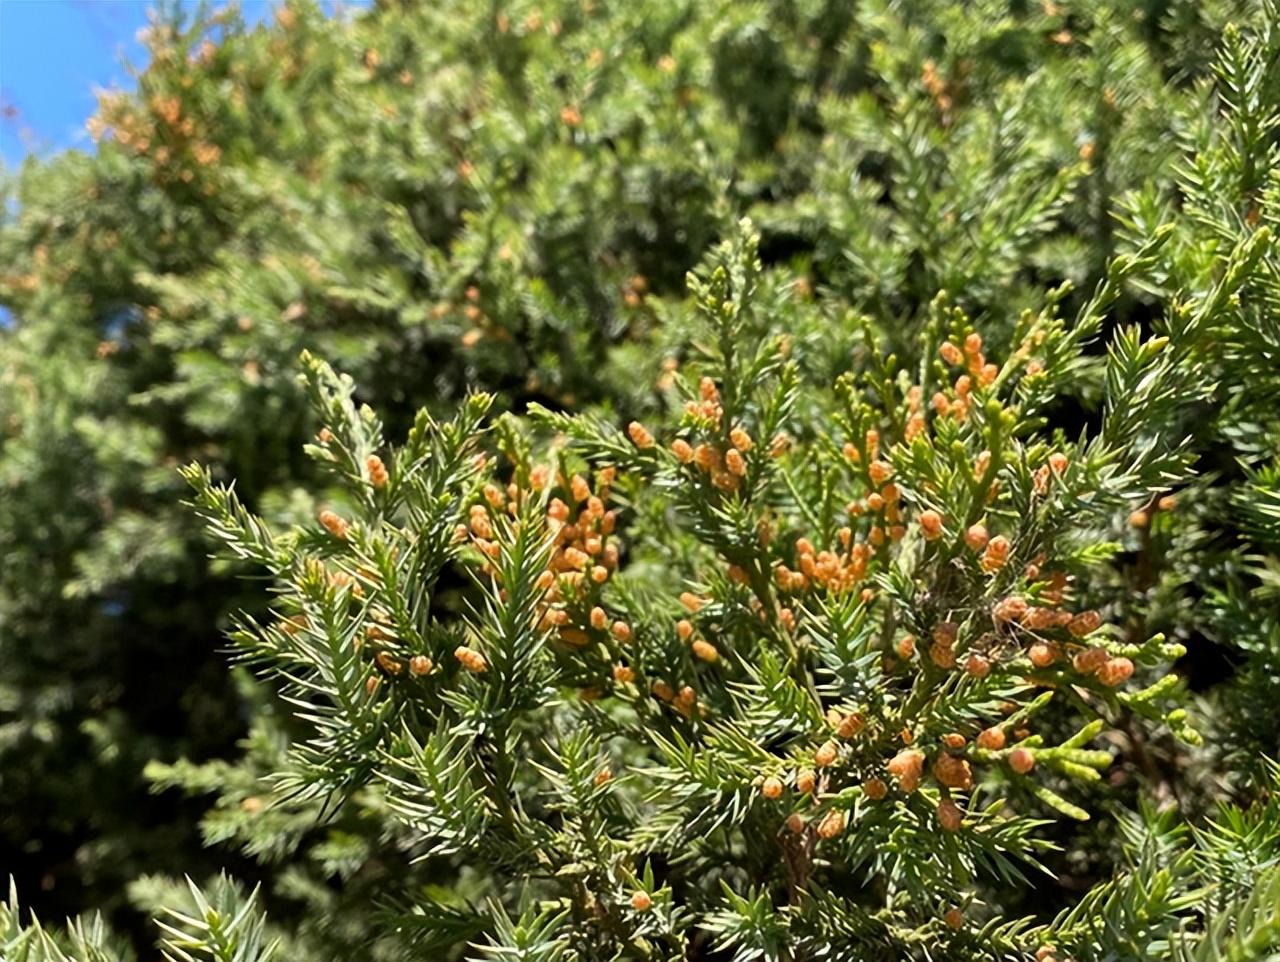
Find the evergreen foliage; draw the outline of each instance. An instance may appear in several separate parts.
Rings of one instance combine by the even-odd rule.
[[[158,20],[136,94],[103,97],[97,153],[29,163],[6,184],[0,301],[14,316],[0,338],[0,858],[45,918],[99,908],[128,929],[124,940],[96,919],[49,931],[10,900],[0,907],[0,957],[22,959],[238,959],[1161,959],[1280,959],[1276,693],[1280,687],[1280,11],[1273,2],[688,3],[563,0],[488,5],[388,2],[343,18],[291,1],[252,31],[231,10]]]

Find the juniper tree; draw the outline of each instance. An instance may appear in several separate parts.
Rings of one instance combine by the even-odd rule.
[[[869,343],[859,368],[830,385],[807,383],[753,302],[760,270],[756,236],[746,224],[690,277],[689,356],[670,372],[669,391],[688,400],[663,439],[634,420],[624,431],[597,416],[532,410],[533,430],[500,418],[487,444],[480,429],[491,398],[475,395],[450,422],[420,417],[401,448],[390,449],[374,412],[354,405],[352,383],[308,355],[305,376],[322,426],[310,450],[343,489],[311,524],[278,535],[198,466],[187,470],[201,513],[235,554],[271,570],[279,585],[273,620],[244,622],[233,636],[248,659],[279,679],[311,734],[293,748],[276,787],[286,798],[341,797],[374,783],[423,856],[458,876],[458,898],[440,903],[407,892],[403,937],[439,949],[488,938],[519,940],[503,913],[520,914],[541,952],[585,958],[684,958],[722,949],[740,958],[837,958],[869,952],[1011,958],[1035,948],[1027,922],[1000,916],[1003,895],[1039,869],[1041,815],[1087,820],[1087,789],[1113,761],[1094,741],[1124,712],[1197,743],[1166,664],[1183,650],[1158,636],[1134,642],[1077,601],[1077,587],[1111,552],[1092,536],[1097,524],[1186,476],[1186,452],[1170,433],[1190,371],[1169,339],[1122,329],[1109,345],[1101,425],[1073,443],[1041,432],[1038,411],[1072,370],[1119,284],[1153,266],[1167,230],[1113,262],[1093,298],[1069,325],[1049,306],[1019,319],[1005,355],[992,354],[963,311],[938,303],[909,368]],[[1232,296],[1270,241],[1265,229],[1240,242],[1206,304]],[[1059,741],[1036,730],[1054,701],[1078,719],[1078,731]]]
[[[1195,313],[1195,296],[1214,290],[1222,264],[1208,251],[1240,243],[1264,226],[1274,230],[1280,88],[1275,68],[1280,59],[1277,10],[1271,5],[1251,35],[1230,27],[1225,33],[1212,84],[1206,80],[1197,92],[1202,106],[1187,116],[1185,153],[1176,183],[1164,189],[1152,184],[1125,201],[1125,230],[1132,239],[1145,235],[1166,212],[1176,211],[1181,222],[1150,283],[1162,289],[1183,291],[1188,303],[1169,318],[1166,331],[1194,359],[1193,378],[1203,397],[1190,409],[1185,429],[1198,456],[1196,479],[1175,499],[1152,501],[1130,517],[1138,557],[1125,584],[1134,623],[1173,623],[1188,638],[1201,631],[1241,666],[1236,681],[1222,692],[1220,747],[1233,768],[1255,773],[1262,757],[1275,754],[1280,735],[1261,708],[1276,677],[1277,600],[1274,590],[1276,476],[1280,338],[1276,323],[1280,301],[1280,268],[1274,242],[1265,244],[1235,295],[1213,306],[1217,321],[1190,325],[1182,319]]]
[[[660,953],[688,933],[694,947],[888,940],[938,954],[987,941],[1020,952],[1042,935],[1018,927],[1020,889],[1000,873],[1087,858],[1086,878],[1111,872],[1113,814],[1147,791],[1205,810],[1225,780],[1246,801],[1255,791],[1274,681],[1275,319],[1275,9],[1269,4],[985,4],[583,5],[566,1],[532,6],[386,4],[347,22],[295,3],[252,32],[231,13],[157,25],[137,95],[105,98],[98,151],[24,169],[5,219],[3,301],[18,320],[0,333],[1,501],[5,835],[42,844],[38,871],[84,883],[112,910],[140,870],[203,876],[221,857],[134,821],[135,795],[104,797],[155,755],[154,784],[219,796],[202,832],[259,858],[289,957],[387,956],[432,939],[529,941],[543,955],[595,953],[630,924]],[[576,518],[575,473],[614,516],[618,560],[561,624],[530,635],[482,567],[538,561],[556,497]],[[208,565],[172,467],[195,457],[236,492],[275,535],[246,554],[279,578],[278,614],[329,604],[335,623],[388,632],[344,656],[267,618],[267,595]],[[305,579],[307,558],[342,568],[388,538],[382,523],[417,534],[440,519],[439,496],[469,529],[485,484],[517,485],[527,511],[464,543],[422,547],[412,593],[354,580],[345,603]],[[1189,751],[1176,681],[1136,701],[1182,644],[1202,654],[1205,635],[1249,653],[1239,679],[1206,704],[1209,752]],[[234,697],[211,654],[220,617],[246,608],[238,637],[263,670],[293,657],[308,709],[295,719],[242,676]],[[480,803],[449,829],[461,851],[420,860],[442,817],[411,792],[425,752],[451,744]],[[310,414],[293,370],[304,345],[354,374],[400,451],[340,400],[350,388],[312,365],[310,389],[340,447],[298,456]],[[410,466],[475,425],[488,463],[417,479]],[[544,840],[567,874],[519,894],[496,884]],[[684,298],[684,273],[748,211],[761,232],[758,269],[746,235],[712,257]],[[474,387],[493,395],[492,410],[547,410],[521,423],[468,413],[446,440],[454,405]],[[712,790],[726,794],[705,847],[682,846],[681,823]],[[976,746],[975,718],[1005,700],[1015,705],[1002,748]],[[243,762],[201,761],[231,738],[232,703],[254,717]],[[1106,612],[1101,645],[1078,643],[1063,612]],[[918,943],[902,929],[974,899],[958,935],[934,921]],[[307,684],[333,688],[382,679],[336,714]],[[176,741],[153,723],[177,702],[202,707]],[[130,900],[148,909],[176,896],[154,875],[130,886]],[[933,629],[954,622],[956,669],[935,664]],[[1107,746],[1116,793],[1076,769]],[[1002,688],[1026,675],[1058,685],[1048,703]],[[884,747],[905,706],[917,715],[913,743]],[[1025,709],[1033,771],[1009,768]],[[856,847],[862,824],[914,843]],[[608,757],[618,777],[587,791],[584,771]],[[924,786],[905,796],[883,765],[905,750],[898,769]],[[346,541],[308,522],[324,508],[348,525]],[[656,441],[642,452],[621,429],[635,418]],[[463,643],[485,661],[474,677],[451,653]],[[650,798],[641,780],[663,776],[676,795]],[[885,782],[883,806],[865,797],[862,776]],[[855,711],[869,728],[846,740],[838,728]],[[882,886],[899,863],[913,870],[911,885]],[[490,811],[506,778],[514,815]],[[868,891],[820,895],[853,877]],[[1072,743],[1098,715],[1106,734]],[[979,506],[987,470],[999,496]],[[1017,818],[987,817],[997,797]],[[837,759],[814,767],[830,736]],[[765,457],[781,430],[793,446]]]

